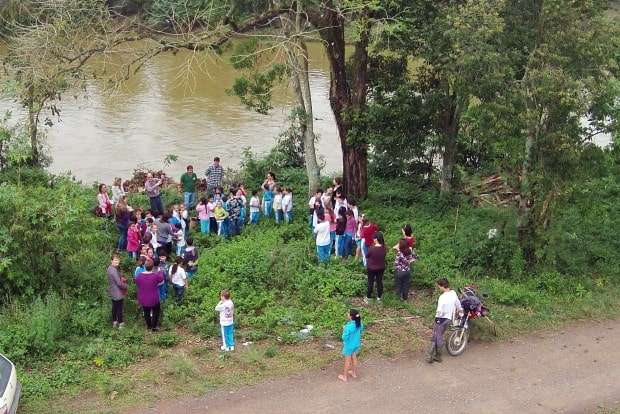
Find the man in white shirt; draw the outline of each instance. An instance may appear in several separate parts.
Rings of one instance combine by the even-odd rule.
[[[449,324],[453,319],[456,311],[458,310],[460,316],[463,313],[461,304],[457,294],[449,286],[449,282],[446,278],[442,278],[437,281],[437,287],[442,293],[439,298],[433,328],[433,332],[430,346],[426,356],[427,363],[442,362],[441,354],[444,344],[444,337],[445,331]]]

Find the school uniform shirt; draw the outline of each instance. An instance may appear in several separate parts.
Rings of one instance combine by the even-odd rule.
[[[316,245],[319,246],[331,245],[330,228],[330,223],[326,221],[323,221],[315,225],[314,232],[316,235]]]
[[[126,193],[122,187],[118,186],[112,186],[112,203],[115,205],[119,202],[122,197],[126,195]]]
[[[181,266],[177,266],[177,269],[175,273],[172,273],[173,267],[170,268],[169,273],[172,284],[176,285],[177,286],[183,287],[185,286],[185,282],[187,279],[187,275],[185,271]]]
[[[319,196],[318,200],[316,196],[312,196],[309,201],[308,204],[310,210],[314,210],[314,206],[317,201],[319,201],[321,203],[321,207],[324,208],[324,205],[322,200]]]
[[[354,218],[355,218],[356,222],[359,220],[359,210],[357,206],[350,206],[349,208],[352,210]]]
[[[277,193],[276,193],[273,199],[273,209],[276,210],[282,210],[282,195]]]
[[[220,322],[220,326],[228,326],[233,325],[234,321],[234,305],[231,299],[221,301],[215,306],[215,311],[219,312]]]
[[[260,211],[260,202],[257,196],[252,196],[250,202],[250,211],[251,213],[255,213]]]
[[[348,204],[346,199],[339,200],[335,199],[334,204],[334,211],[337,215],[341,207],[343,207],[348,208]]]
[[[450,290],[441,294],[439,298],[435,317],[438,318],[452,319],[454,314],[456,310],[462,310],[459,298],[454,290]]]
[[[212,218],[215,217],[214,214],[214,212],[216,204],[212,202],[208,202],[206,206],[206,210],[207,212],[208,218]]]
[[[176,241],[176,245],[180,247],[184,247],[186,244],[184,233],[183,229],[179,229],[175,234]]]
[[[293,194],[287,194],[283,196],[282,201],[282,209],[285,213],[287,212],[291,212],[293,208],[292,195]]]

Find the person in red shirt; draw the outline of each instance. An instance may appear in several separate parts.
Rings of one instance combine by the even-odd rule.
[[[412,228],[410,224],[405,224],[401,229],[402,235],[403,233],[403,238],[406,240],[407,244],[410,249],[413,249],[416,243],[416,239],[414,235],[412,233]],[[399,249],[399,244],[397,243],[393,248],[393,249],[398,251]]]
[[[374,244],[374,235],[379,231],[379,227],[375,224],[370,221],[371,220],[364,216],[362,218],[362,227],[360,232],[360,236],[362,240],[362,247],[361,245],[363,263],[366,268],[367,265],[367,257],[368,248]]]

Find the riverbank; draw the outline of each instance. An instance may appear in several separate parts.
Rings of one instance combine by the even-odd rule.
[[[7,279],[14,298],[1,309],[0,351],[15,361],[24,386],[23,413],[45,412],[51,404],[60,412],[114,412],[133,406],[186,395],[200,395],[212,389],[228,389],[325,366],[339,358],[339,335],[347,308],[359,307],[368,326],[362,358],[391,357],[422,347],[427,340],[436,297],[431,286],[439,276],[448,276],[455,287],[474,282],[488,297],[487,301],[500,340],[578,320],[615,317],[619,308],[620,286],[614,272],[615,255],[604,253],[615,249],[618,216],[616,199],[620,194],[616,180],[590,181],[573,190],[572,203],[561,210],[549,231],[550,245],[544,252],[553,256],[557,271],[547,267],[528,272],[524,269],[514,235],[514,211],[503,207],[473,207],[468,199],[443,200],[433,189],[422,189],[403,180],[371,181],[370,198],[361,204],[362,210],[382,227],[389,247],[400,238],[400,227],[407,222],[413,225],[419,259],[413,270],[414,293],[407,302],[400,302],[392,292],[392,252],[388,257],[384,303],[365,306],[361,300],[366,278],[359,263],[333,260],[327,265],[317,265],[305,215],[305,197],[295,192],[296,218],[290,226],[276,226],[272,221],[246,228],[242,236],[226,242],[214,236],[194,236],[202,253],[197,276],[191,281],[184,306],[165,304],[162,332],[154,334],[145,331],[131,286],[126,307],[127,328],[121,331],[109,328],[109,303],[105,293],[105,270],[116,233],[114,224],[90,215],[96,191],[65,180],[23,171],[19,177],[4,177],[6,184],[0,187],[0,213],[14,218],[0,227],[9,236],[1,247],[13,255]],[[220,288],[231,288],[237,308],[237,342],[244,343],[234,353],[220,354],[217,321],[212,310]],[[303,189],[303,171],[278,171],[279,181]],[[496,340],[484,320],[478,322],[474,337],[483,340]],[[133,206],[146,206],[146,196],[138,194],[130,196]],[[265,173],[257,167],[256,175],[243,177],[250,187]],[[308,323],[315,327],[308,339],[297,333]],[[164,195],[168,204],[180,200],[180,194],[173,191]],[[40,255],[32,256],[18,248],[28,243]],[[499,238],[489,238],[488,230],[498,228]],[[132,268],[128,257],[123,264],[126,271]],[[48,200],[55,200],[55,208],[50,209]],[[576,236],[579,250],[571,244]],[[34,264],[41,269],[28,273]]]

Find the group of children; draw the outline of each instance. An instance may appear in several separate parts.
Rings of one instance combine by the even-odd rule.
[[[247,193],[243,184],[230,189],[228,196],[224,195],[222,187],[217,187],[214,193],[203,196],[195,207],[201,233],[215,233],[222,237],[230,237],[240,234],[242,229],[246,222],[250,224],[258,224],[262,216],[268,218],[273,216],[276,224],[289,223],[293,217],[293,196],[291,187],[276,187],[272,190],[264,189],[261,200],[258,190],[253,190],[248,203]]]
[[[110,215],[115,207],[115,216],[120,235],[117,249],[127,251],[137,262],[134,279],[153,272],[163,273],[164,277],[158,280],[157,288],[160,302],[166,301],[171,283],[177,302],[182,302],[189,281],[197,270],[198,251],[189,236],[190,220],[188,209],[194,207],[183,204],[174,205],[164,212],[143,211],[139,208],[132,210],[127,204],[125,194],[118,179],[112,189],[113,197],[109,199],[105,185],[99,186],[98,207],[106,215]],[[377,225],[361,214],[355,200],[345,198],[340,178],[335,178],[332,185],[324,191],[318,189],[308,202],[309,212],[308,221],[313,230],[319,262],[325,262],[333,255],[340,258],[359,257],[367,269],[368,252],[377,246],[383,247],[383,237]],[[195,207],[201,233],[216,233],[223,237],[230,237],[240,233],[247,217],[250,224],[256,224],[264,217],[273,217],[276,224],[290,222],[293,217],[292,189],[275,185],[275,176],[270,172],[261,187],[262,200],[257,189],[252,192],[249,201],[243,184],[236,186],[225,195],[222,187],[215,187],[213,193],[201,198]],[[364,329],[359,310],[350,309],[342,334],[344,363],[344,371],[338,377],[342,382],[357,377],[357,358]],[[407,300],[411,265],[415,258],[414,243],[411,226],[405,225],[402,230],[404,236],[396,246],[395,283],[400,299]],[[442,280],[437,284],[443,292],[438,308],[429,361],[441,360],[440,350],[447,314],[458,308],[446,280]],[[229,291],[223,290],[214,311],[219,312],[222,340],[221,351],[235,350],[234,333],[234,305]],[[158,303],[156,316],[152,307],[145,307],[145,318],[149,327],[157,330],[160,308]],[[168,258],[173,251],[176,255],[173,266],[168,263]],[[378,292],[379,300],[382,288]]]

